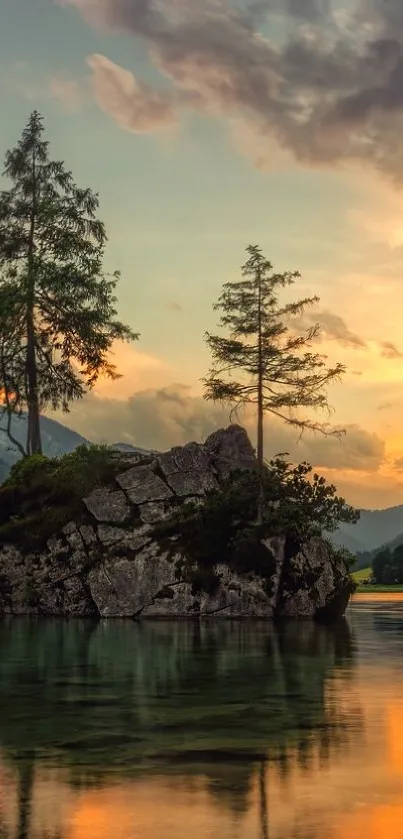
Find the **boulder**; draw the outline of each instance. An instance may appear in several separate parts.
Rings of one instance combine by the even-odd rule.
[[[254,451],[245,430],[234,425],[209,436],[204,444],[191,443],[162,454],[154,454],[127,460],[127,469],[117,474],[115,485],[96,489],[84,499],[82,520],[70,522],[50,539],[42,551],[25,555],[13,545],[0,545],[0,614],[24,614],[142,618],[214,618],[333,617],[344,613],[351,592],[351,580],[344,560],[335,556],[328,543],[321,539],[313,539],[293,556],[290,552],[286,537],[274,537],[261,543],[262,555],[267,558],[267,573],[237,573],[218,559],[208,583],[192,574],[192,565],[175,535],[158,541],[154,526],[170,517],[185,501],[201,504],[206,493],[217,489],[236,471],[257,469]]]
[[[279,616],[286,617],[310,617],[326,615],[326,608],[330,617],[339,612],[343,614],[347,606],[351,592],[351,582],[343,559],[330,553],[328,543],[322,539],[316,538],[311,540],[305,547],[287,561],[286,568],[277,598],[276,611]]]
[[[99,522],[122,523],[130,516],[130,506],[124,492],[120,490],[110,491],[107,489],[96,489],[88,497],[83,499],[83,502],[92,516]]]
[[[172,496],[172,491],[166,483],[153,470],[150,466],[137,465],[117,476],[117,481],[120,486],[125,492],[131,502],[136,505],[163,500]]]
[[[238,471],[245,470],[257,470],[257,462],[254,449],[244,429],[237,425],[232,425],[225,429],[220,429],[212,433],[207,439],[205,443],[205,449],[210,457],[210,461],[214,466],[217,477],[220,482],[229,478],[233,474]]]

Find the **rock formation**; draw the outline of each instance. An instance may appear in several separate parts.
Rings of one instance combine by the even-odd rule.
[[[80,521],[72,521],[47,542],[46,550],[25,554],[12,545],[0,546],[0,613],[141,618],[180,617],[309,617],[338,615],[344,612],[351,588],[349,573],[342,559],[335,558],[326,542],[320,539],[312,540],[292,556],[288,550],[285,536],[268,539],[264,542],[271,578],[254,573],[238,574],[222,563],[214,568],[219,583],[212,592],[197,590],[182,574],[185,557],[173,538],[169,549],[158,541],[154,532],[156,524],[171,517],[173,511],[186,501],[201,501],[206,492],[216,489],[237,470],[257,469],[254,451],[245,431],[236,425],[211,434],[204,444],[191,443],[163,454],[146,456],[124,454],[125,468],[117,475],[114,486],[94,490],[83,502],[83,515]]]

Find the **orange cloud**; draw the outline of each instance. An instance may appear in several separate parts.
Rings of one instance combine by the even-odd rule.
[[[135,392],[144,388],[159,387],[166,383],[167,376],[172,371],[167,362],[151,354],[139,351],[131,345],[116,343],[113,348],[110,359],[115,366],[121,378],[114,381],[105,377],[100,377],[94,390],[95,394],[100,397],[121,400],[127,399]]]
[[[348,210],[348,216],[351,222],[365,239],[375,242],[381,242],[387,245],[391,250],[401,247],[403,243],[403,232],[402,203],[400,193],[393,190],[384,182],[363,170],[354,172],[354,179],[361,192],[361,199],[355,206]]]
[[[115,120],[120,127],[135,133],[149,133],[159,129],[170,127],[176,122],[175,104],[172,95],[162,90],[158,91],[143,81],[136,79],[132,73],[116,64],[103,55],[95,54],[87,57],[87,63],[92,71],[92,88],[98,106]]]

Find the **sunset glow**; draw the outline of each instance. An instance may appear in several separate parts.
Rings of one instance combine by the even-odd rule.
[[[223,283],[238,277],[248,243],[258,243],[279,271],[298,269],[302,275],[294,296],[318,295],[321,301],[315,313],[325,332],[318,348],[348,367],[344,382],[329,394],[335,423],[348,429],[353,439],[342,444],[338,465],[317,454],[315,442],[297,447],[297,434],[285,432],[268,418],[265,434],[268,457],[286,446],[296,461],[308,455],[314,466],[331,472],[346,499],[358,505],[384,506],[403,502],[403,484],[392,463],[403,454],[403,345],[401,341],[401,312],[403,305],[403,174],[398,150],[401,136],[399,110],[358,111],[350,121],[344,112],[369,83],[371,91],[383,90],[384,76],[378,78],[371,50],[377,33],[399,37],[398,1],[366,3],[368,23],[361,27],[361,2],[321,4],[315,16],[316,3],[244,4],[244,18],[231,0],[211,4],[197,1],[190,8],[160,0],[157,27],[153,16],[144,29],[138,4],[115,0],[30,0],[0,1],[0,27],[3,65],[1,94],[7,115],[0,132],[3,153],[14,144],[34,104],[43,114],[53,157],[65,160],[78,183],[99,191],[101,215],[108,233],[105,270],[121,269],[122,279],[117,290],[119,316],[142,335],[134,346],[116,346],[112,358],[123,377],[114,382],[100,378],[95,391],[59,419],[92,439],[113,442],[117,437],[145,447],[164,448],[196,438],[228,422],[228,414],[203,403],[200,380],[208,371],[209,359],[203,340],[204,332],[216,330],[216,314],[212,308]],[[335,61],[328,63],[321,45],[333,43]],[[28,44],[19,25],[22,13],[30,34]],[[362,453],[351,470],[350,448]],[[369,49],[368,73],[362,73],[364,57]],[[225,61],[216,43],[226,43]],[[256,54],[262,77],[256,78]],[[176,32],[175,48],[168,39]],[[323,87],[314,80],[327,78]]]

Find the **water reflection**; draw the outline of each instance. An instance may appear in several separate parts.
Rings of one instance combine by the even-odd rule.
[[[347,622],[334,627],[318,627],[308,622],[275,626],[265,623],[151,623],[13,620],[0,624],[0,744],[1,748],[0,839],[110,839],[148,836],[152,839],[188,839],[190,826],[195,838],[279,837],[284,826],[276,821],[285,795],[290,816],[290,797],[297,780],[316,784],[325,767],[346,761],[362,736],[361,696],[353,691],[357,664],[356,643]],[[288,826],[286,836],[308,837],[308,833],[292,833]]]

